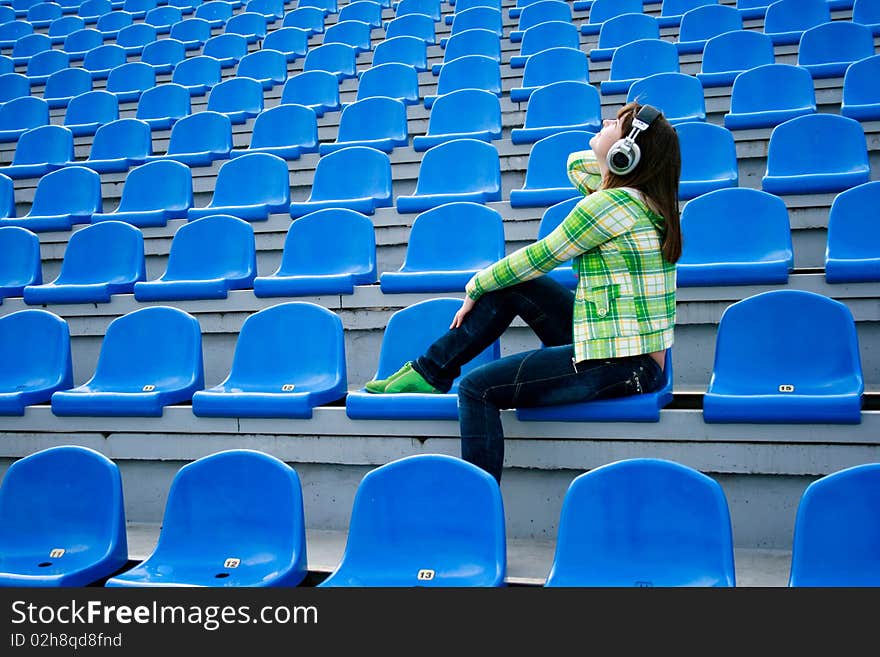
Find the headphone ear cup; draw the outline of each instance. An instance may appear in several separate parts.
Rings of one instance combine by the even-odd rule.
[[[637,144],[631,140],[622,139],[614,143],[607,153],[606,162],[610,170],[617,175],[627,175],[636,168],[640,158],[640,150]]]

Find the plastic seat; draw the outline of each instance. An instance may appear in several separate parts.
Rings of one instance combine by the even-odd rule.
[[[208,21],[212,28],[216,28],[223,27],[233,14],[233,8],[232,4],[223,0],[212,0],[210,1],[201,3],[194,12],[194,16]]]
[[[686,13],[702,6],[717,4],[717,0],[662,0],[661,7],[661,11],[658,20],[660,27],[664,28],[680,26]]]
[[[172,81],[186,88],[191,96],[204,95],[214,86],[220,83],[222,79],[222,62],[214,57],[203,55],[185,59],[177,65],[172,74]]]
[[[169,34],[171,26],[183,19],[183,15],[179,8],[167,5],[151,9],[146,14],[143,22],[156,28],[157,34]]]
[[[239,333],[229,375],[219,385],[193,394],[193,414],[200,417],[245,417],[312,418],[314,408],[343,398],[348,390],[342,320],[334,312],[315,304],[304,302],[289,302],[267,308],[247,317]]]
[[[656,458],[635,458],[608,463],[576,477],[566,491],[561,510],[554,558],[546,583],[546,587],[610,587],[735,586],[734,548],[729,507],[723,490],[717,481],[688,466]]]
[[[300,28],[292,27],[283,27],[268,33],[262,44],[262,50],[272,50],[280,52],[288,63],[304,57],[307,53],[308,49],[308,31]],[[285,80],[287,76],[286,66],[285,68]]]
[[[803,492],[798,505],[794,528],[789,583],[789,587],[875,587],[880,585],[880,571],[877,554],[880,543],[880,528],[877,521],[876,510],[880,493],[880,463],[864,463],[839,470],[814,480]]]
[[[88,158],[84,161],[74,162],[72,157],[68,164],[77,164],[94,170],[99,173],[126,172],[129,168],[143,163],[152,153],[151,134],[150,125],[138,119],[126,118],[110,122],[97,129]]]
[[[339,13],[336,0],[297,0],[297,9],[312,7],[321,10],[325,17],[329,14],[335,14]]]
[[[386,26],[386,38],[392,38],[400,36],[413,36],[422,40],[429,45],[434,45],[436,41],[435,21],[429,16],[418,14],[409,14],[391,20]]]
[[[825,280],[829,283],[868,282],[880,281],[880,232],[872,210],[880,198],[880,182],[875,181],[856,186],[837,195],[832,203],[828,219],[828,232],[825,256]]]
[[[448,330],[451,320],[461,306],[460,299],[444,298],[435,298],[419,302],[397,311],[390,318],[385,329],[375,379],[387,378],[407,362],[423,354],[432,342]],[[457,392],[461,376],[455,379],[449,392],[444,394],[405,393],[401,394],[373,394],[362,389],[349,392],[346,401],[346,415],[352,419],[458,420]],[[498,358],[500,354],[500,348],[497,340],[462,368],[462,376],[473,369]]]
[[[702,53],[708,39],[724,33],[743,29],[743,19],[741,14],[734,6],[717,4],[702,4],[685,12],[681,17],[680,29],[678,39],[675,44],[680,54]]]
[[[650,75],[634,82],[627,93],[627,103],[637,100],[643,104],[650,104],[661,110],[669,122],[674,125],[692,121],[706,121],[706,110],[702,84],[694,76],[681,73],[666,72]]]
[[[24,288],[23,297],[26,304],[109,303],[113,294],[131,294],[135,283],[146,279],[143,236],[140,230],[129,224],[116,221],[108,221],[75,231],[69,238],[59,276],[49,284],[30,284]]]
[[[731,130],[773,127],[795,117],[816,113],[817,109],[815,92],[812,78],[806,68],[785,64],[767,64],[744,72],[737,76],[732,87],[730,112],[724,115],[724,125]]]
[[[504,511],[500,490],[494,479],[480,468],[460,459],[441,454],[420,454],[399,459],[370,471],[360,482],[354,499],[345,550],[340,563],[320,587],[504,587],[507,565]]]
[[[151,25],[144,23],[135,23],[121,29],[116,37],[116,44],[123,47],[128,55],[140,55],[146,45],[157,40],[157,29]]]
[[[131,170],[125,180],[119,205],[113,212],[92,214],[91,222],[118,221],[141,227],[164,226],[169,219],[185,218],[193,203],[193,188],[191,171],[186,165],[172,160],[159,160],[142,165]]]
[[[395,147],[408,145],[408,141],[406,105],[399,100],[389,97],[377,96],[359,100],[344,108],[340,120],[336,142],[320,144],[319,152],[323,155],[354,146],[367,146],[390,154]]]
[[[88,223],[92,214],[102,211],[101,183],[99,175],[90,169],[80,166],[66,166],[41,177],[34,193],[34,200],[28,213],[20,218],[12,218],[0,219],[0,226],[21,226],[35,232],[48,231],[67,231],[76,223]]]
[[[874,55],[874,38],[870,27],[847,21],[834,21],[824,24],[818,25],[805,31],[800,40],[798,50],[798,64],[808,70],[813,78],[843,77],[851,63]]]
[[[156,67],[142,61],[133,61],[121,65],[111,70],[108,76],[105,89],[116,96],[118,102],[135,102],[139,99],[142,92],[156,86]]]
[[[25,228],[13,226],[0,227],[0,249],[4,255],[0,263],[0,305],[5,297],[22,297],[24,286],[42,283],[42,273],[39,240],[38,236]],[[3,195],[7,196],[12,190],[12,180],[4,176],[0,180],[0,185],[6,190]],[[16,343],[3,340],[0,345]]]
[[[205,299],[226,299],[230,290],[251,288],[256,272],[255,243],[253,229],[248,222],[230,215],[213,214],[193,221],[177,229],[171,244],[166,271],[159,279],[136,283],[134,287],[134,297],[139,301]]]
[[[122,482],[118,467],[108,458],[88,447],[65,445],[41,450],[11,463],[0,487],[0,574],[0,586],[27,587],[82,587],[99,582],[126,565],[128,554]],[[27,313],[40,313],[33,309]]]
[[[829,3],[823,0],[778,0],[769,5],[766,12],[764,22],[764,33],[769,35],[773,41],[774,45],[785,45],[798,44],[804,31],[819,24],[831,22]]]
[[[534,55],[530,56],[525,65],[522,80],[522,87],[515,87],[511,89],[510,94],[511,101],[515,103],[527,102],[533,92],[540,88],[556,82],[565,81],[571,81],[589,84],[589,62],[587,54],[579,49],[567,48],[551,48]]]
[[[437,0],[402,0],[396,3],[395,10],[395,16],[399,17],[411,14],[423,14],[431,17],[433,21],[440,21],[442,17],[441,8],[441,3]]]
[[[382,64],[397,63],[411,66],[418,71],[427,71],[427,45],[423,40],[416,37],[402,36],[383,40],[376,45],[373,51],[372,67],[374,68]]]
[[[34,33],[22,37],[16,41],[12,49],[11,54],[13,62],[16,66],[25,65],[31,57],[41,52],[49,51],[52,47],[52,40],[47,35],[40,33]]]
[[[310,213],[299,218],[291,224],[285,240],[281,264],[271,276],[257,276],[254,281],[254,293],[256,297],[309,296],[328,294],[353,294],[355,286],[375,283],[377,279],[375,234],[372,222],[365,216],[352,210],[330,208]],[[333,249],[327,251],[320,247],[332,239]]]
[[[56,125],[46,125],[34,128],[25,132],[17,142],[11,165],[0,167],[0,173],[12,179],[37,178],[49,172],[60,168],[73,159],[74,152],[73,135],[69,129]]]
[[[413,140],[414,151],[420,152],[442,143],[461,138],[470,138],[488,141],[500,139],[502,134],[501,107],[498,97],[492,93],[477,89],[463,89],[439,96],[431,111],[427,131],[424,136],[416,136]]]
[[[250,145],[245,149],[235,149],[230,152],[230,157],[235,158],[251,153],[269,153],[287,160],[298,159],[302,152],[316,152],[318,147],[317,117],[313,110],[305,106],[289,104],[274,107],[261,112],[254,121]]]
[[[492,144],[473,139],[456,139],[429,149],[421,159],[415,194],[397,196],[396,205],[398,212],[407,213],[424,211],[454,201],[468,201],[482,203],[501,200],[501,186],[500,163],[498,152]]]
[[[523,128],[515,128],[510,132],[513,144],[533,143],[545,137],[571,130],[585,130],[589,132],[598,132],[601,128],[601,113],[599,92],[591,85],[583,82],[563,81],[550,84],[537,89],[529,98]]]
[[[880,35],[880,4],[875,0],[855,0],[852,7],[852,22],[855,23],[865,25],[872,29],[872,32],[875,36]]]
[[[455,15],[476,7],[491,8],[501,12],[501,0],[458,0],[449,4],[454,10],[452,14],[445,14],[444,21],[447,25],[451,25],[454,20]]]
[[[65,40],[66,36],[75,31],[85,28],[86,22],[78,16],[64,16],[51,22],[47,34],[50,40],[53,45],[61,45]]]
[[[682,165],[679,186],[679,200],[688,200],[714,190],[738,186],[739,178],[735,143],[732,133],[725,128],[714,124],[693,122],[678,124],[676,128],[679,138]]]
[[[680,72],[678,51],[673,43],[656,39],[641,39],[619,47],[614,52],[611,63],[610,78],[599,83],[601,95],[626,94],[634,82],[656,73],[669,72]]]
[[[382,7],[379,3],[366,0],[351,2],[342,7],[337,18],[337,22],[341,23],[346,21],[353,20],[370,24],[374,28],[378,28],[382,26]]]
[[[27,9],[26,20],[35,29],[47,28],[52,21],[62,16],[62,9],[59,4],[50,2],[40,2]],[[0,22],[5,23],[15,20],[15,10],[10,6],[3,6],[0,10]]]
[[[750,297],[729,306],[722,315],[717,332],[714,366],[708,389],[703,398],[703,418],[706,423],[793,423],[853,424],[861,422],[861,398],[864,388],[855,323],[852,314],[846,305],[823,295],[799,290],[774,290]]]
[[[875,83],[880,72],[880,54],[853,63],[848,67],[844,77],[841,107],[840,112],[843,116],[860,121],[871,121],[880,120],[880,91]]]
[[[5,48],[12,48],[17,40],[30,34],[34,33],[34,27],[27,21],[16,20],[0,25],[0,47]]]
[[[143,92],[138,102],[136,118],[148,124],[151,129],[159,130],[170,129],[176,121],[185,117],[191,113],[191,103],[189,90],[184,86],[174,83],[166,82]]]
[[[468,55],[480,55],[488,57],[500,63],[501,59],[501,42],[496,33],[490,30],[475,28],[462,31],[448,39],[444,46],[444,56],[442,64],[433,64],[431,70],[434,75],[439,75],[442,65]]]
[[[769,141],[766,172],[762,179],[762,190],[776,194],[807,194],[839,192],[870,180],[870,169],[865,135],[860,124],[855,120],[838,115],[821,113],[797,117],[784,122],[773,129]]]
[[[241,58],[248,54],[249,50],[248,41],[244,35],[232,33],[225,33],[210,37],[205,43],[202,49],[202,54],[219,60],[223,68],[228,68],[233,67],[239,62]]]
[[[49,105],[44,99],[31,96],[27,96],[8,101],[0,106],[0,142],[15,142],[27,131],[33,128],[49,124]]]
[[[68,55],[62,51],[53,49],[38,53],[28,59],[26,69],[26,74],[29,79],[32,86],[44,84],[52,74],[68,67],[70,63]],[[11,58],[9,58],[11,67]]]
[[[116,39],[120,30],[134,23],[134,15],[130,12],[119,10],[115,10],[98,19],[96,25],[96,29],[101,32],[103,38],[108,39]]]
[[[334,74],[324,71],[316,70],[295,75],[289,78],[282,88],[281,104],[292,104],[303,105],[312,109],[319,118],[329,111],[336,111],[340,109],[339,80]]]
[[[377,207],[387,207],[392,205],[392,177],[390,160],[387,154],[372,147],[360,146],[350,146],[321,157],[314,171],[314,179],[309,197],[305,202],[292,202],[290,206],[291,217],[298,217],[320,209],[329,208],[348,208],[371,216]],[[351,176],[351,171],[358,171],[358,176]]]
[[[681,287],[735,285],[786,285],[793,266],[793,251],[788,212],[782,198],[755,189],[739,188],[735,189],[723,189],[707,193],[686,204],[681,215],[683,242],[682,254],[677,264],[677,285]]]
[[[85,53],[82,66],[84,69],[88,70],[94,80],[101,80],[107,78],[111,70],[126,63],[127,55],[123,47],[114,43],[109,43],[97,47]]]
[[[436,99],[444,94],[463,89],[480,89],[500,96],[502,92],[500,64],[492,58],[481,55],[467,55],[443,64],[440,71],[435,95],[429,95],[424,98],[424,104],[426,108],[431,108]]]
[[[626,13],[608,19],[601,24],[597,46],[589,50],[590,60],[594,62],[610,61],[616,48],[640,39],[660,39],[659,27],[655,16],[639,13]]]
[[[521,189],[515,189],[510,192],[510,207],[538,207],[551,205],[580,194],[568,178],[567,165],[568,156],[574,152],[588,149],[590,139],[595,135],[589,132],[576,130],[561,132],[538,140],[532,147],[529,155],[524,185]]]
[[[299,7],[289,12],[285,16],[282,23],[282,27],[295,27],[309,31],[310,35],[324,33],[324,14],[323,10],[313,7]]]
[[[70,61],[81,61],[87,52],[104,44],[104,34],[95,28],[84,28],[66,35],[64,40],[62,50],[67,53]]]
[[[156,74],[165,74],[172,73],[176,65],[181,62],[186,58],[186,45],[181,41],[170,37],[168,38],[160,39],[145,46],[140,61],[151,66]]]
[[[246,77],[235,77],[224,80],[212,88],[208,97],[207,110],[219,113],[228,117],[233,125],[245,123],[248,119],[257,116],[264,108],[263,86],[260,81]]]
[[[492,7],[477,6],[461,11],[456,11],[452,16],[451,28],[448,37],[441,38],[440,45],[445,47],[447,40],[453,36],[470,29],[482,29],[491,31],[501,39],[503,32],[503,20],[500,10]],[[450,20],[448,14],[446,20]]]
[[[643,4],[642,0],[594,0],[589,8],[589,15],[587,23],[581,23],[580,28],[582,34],[587,35],[594,35],[599,34],[602,27],[605,22],[611,19],[624,14],[643,13]]]
[[[407,243],[405,261],[398,271],[381,273],[380,286],[383,293],[415,293],[460,292],[475,273],[501,259],[505,256],[503,221],[501,215],[495,210],[476,203],[461,202],[442,205],[418,215],[414,220]]]
[[[580,38],[578,28],[572,22],[553,21],[540,23],[526,30],[522,37],[519,55],[515,55],[510,58],[510,68],[523,68],[529,56],[552,47],[565,47],[579,49],[580,45]],[[558,2],[558,0],[538,0],[542,2]]]
[[[45,84],[43,98],[48,104],[50,109],[66,107],[70,100],[78,95],[92,90],[92,78],[88,72],[80,68],[66,68],[50,75]]]
[[[330,43],[309,49],[304,61],[303,72],[316,71],[325,71],[334,74],[340,80],[357,77],[356,62],[357,48],[343,43]]]
[[[202,0],[169,0],[168,4],[178,8],[185,17],[193,14],[196,8],[202,4]]]
[[[261,14],[254,12],[245,11],[234,15],[226,22],[225,29],[225,34],[237,34],[242,35],[246,39],[248,43],[255,43],[265,38],[268,31],[266,18]]]
[[[75,137],[94,135],[98,128],[103,125],[119,118],[118,100],[115,94],[104,90],[93,90],[74,97],[68,104],[64,117],[64,126],[70,129]]]
[[[177,40],[183,43],[186,50],[196,50],[201,48],[212,35],[212,31],[210,22],[202,18],[193,17],[181,21],[171,26],[169,37]]]
[[[331,44],[340,43],[353,47],[357,53],[368,51],[372,49],[371,33],[372,27],[367,23],[355,20],[349,20],[336,23],[326,28],[324,35],[323,44]]]
[[[390,62],[373,66],[362,73],[358,85],[356,100],[360,101],[368,98],[379,97],[384,97],[397,100],[407,105],[419,103],[420,99],[418,71],[413,67],[407,64]],[[404,124],[404,136],[407,128]]]
[[[172,127],[167,150],[164,155],[154,155],[147,158],[147,161],[165,159],[175,160],[191,166],[210,166],[214,160],[227,158],[232,148],[232,123],[227,115],[216,112],[204,110],[178,120]]]
[[[559,0],[538,0],[523,8],[519,17],[517,28],[510,31],[509,38],[512,43],[523,42],[525,32],[531,28],[549,22],[557,22],[572,23],[571,6],[566,2]]]
[[[87,24],[94,24],[100,16],[112,11],[113,7],[109,0],[86,0],[80,4],[77,14],[84,19]]]

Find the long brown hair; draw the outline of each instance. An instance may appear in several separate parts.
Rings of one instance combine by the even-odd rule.
[[[649,129],[639,134],[636,140],[641,152],[640,160],[634,171],[627,175],[621,176],[608,171],[603,181],[602,188],[632,187],[642,192],[649,200],[653,209],[665,219],[665,229],[662,242],[662,253],[667,262],[675,263],[681,255],[682,246],[678,192],[681,169],[681,160],[678,134],[662,113],[651,124]],[[620,109],[617,114],[624,137],[630,133],[633,119],[642,107],[638,102],[630,102]]]

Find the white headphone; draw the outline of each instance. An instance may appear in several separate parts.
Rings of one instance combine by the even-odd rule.
[[[661,112],[650,105],[644,105],[633,119],[631,131],[629,135],[615,142],[608,151],[606,161],[608,168],[612,173],[622,176],[631,173],[639,163],[641,154],[639,146],[635,142],[636,138],[641,132],[646,131]]]

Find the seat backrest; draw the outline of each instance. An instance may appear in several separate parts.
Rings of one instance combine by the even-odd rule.
[[[282,25],[285,27],[298,27],[302,29],[306,29],[313,33],[324,33],[324,13],[321,9],[313,7],[298,7],[285,15]]]
[[[520,31],[525,31],[534,26],[550,21],[556,21],[571,22],[572,17],[571,10],[571,6],[566,2],[559,0],[539,0],[522,8],[518,21],[517,29]]]
[[[571,130],[544,137],[533,144],[529,155],[525,179],[524,189],[542,189],[572,187],[572,195],[578,194],[568,177],[567,168],[568,156],[572,153],[589,149],[589,141],[595,134],[580,130]]]
[[[729,509],[723,490],[717,481],[685,465],[655,458],[635,458],[606,464],[576,477],[567,490],[560,515],[554,560],[546,584],[552,586],[735,586],[733,542]]]
[[[4,40],[13,41],[25,36],[33,33],[34,29],[32,25],[26,21],[16,20],[0,25],[0,40]]]
[[[60,5],[56,3],[46,2],[40,2],[28,8],[26,16],[26,21],[32,23],[53,20],[62,16],[62,9]],[[15,19],[15,10],[9,5],[4,5],[0,12],[0,18],[4,24]]]
[[[699,122],[686,122],[675,126],[679,139],[682,166],[680,177],[681,181],[705,180],[724,173],[735,179],[738,177],[738,167],[734,137],[730,130],[716,124]]]
[[[709,4],[704,3],[685,11],[682,15],[678,40],[682,42],[706,40],[722,33],[743,29],[742,14],[734,7],[729,5]]]
[[[317,118],[314,110],[306,106],[293,104],[281,104],[263,111],[256,118],[253,125],[253,130],[250,147],[255,148],[296,145],[306,149],[312,149],[318,146]]]
[[[80,17],[87,18],[97,17],[106,14],[113,10],[112,6],[109,0],[86,0],[80,4],[78,12],[77,12]]]
[[[63,50],[68,53],[77,52],[85,52],[102,45],[104,39],[103,35],[99,30],[92,28],[83,28],[66,35],[63,46]]]
[[[182,13],[179,8],[167,5],[159,7],[156,7],[148,11],[144,19],[144,22],[158,28],[161,27],[169,27],[175,23],[182,20]]]
[[[117,32],[125,27],[133,24],[134,16],[131,12],[120,10],[115,10],[100,17],[96,23],[96,27],[99,31],[107,33],[113,32]]]
[[[376,244],[373,224],[367,217],[353,210],[341,208],[331,208],[312,212],[297,219],[291,225],[286,236],[279,275],[315,275],[349,273],[366,275],[371,274],[374,282],[376,274]],[[320,245],[328,243],[332,239],[333,249],[328,252],[321,250]]]
[[[554,82],[566,80],[589,83],[589,61],[586,53],[577,49],[561,47],[548,49],[530,56],[526,62],[523,73],[522,84],[524,88],[541,87]]]
[[[0,249],[4,255],[0,262],[0,287],[22,287],[29,284],[42,284],[42,279],[39,240],[38,236],[27,229],[15,226],[0,227]],[[11,183],[9,178],[2,176]]]
[[[809,72],[801,67],[788,64],[767,64],[743,72],[736,77],[731,92],[731,113],[744,113],[809,106],[816,107],[816,97],[812,78]]]
[[[367,23],[357,20],[347,20],[345,21],[336,23],[326,28],[322,44],[341,43],[354,47],[361,50],[371,50],[371,26]]]
[[[125,50],[121,45],[114,43],[107,43],[92,49],[85,53],[82,65],[86,69],[90,71],[109,70],[126,63],[127,56]]]
[[[69,67],[69,56],[61,50],[52,49],[35,54],[28,59],[26,70],[26,75],[30,77],[42,76],[46,76],[63,69]]]
[[[186,48],[183,42],[174,38],[163,38],[146,45],[141,56],[141,62],[156,66],[166,64],[170,64],[174,65],[182,61],[186,58]]]
[[[150,126],[146,122],[132,118],[123,118],[100,126],[95,134],[92,147],[89,153],[89,160],[113,159],[118,158],[144,159],[152,153],[152,138]]]
[[[579,32],[576,26],[571,22],[553,21],[546,21],[531,27],[524,32],[520,48],[520,55],[530,55],[552,47],[560,47],[579,48]],[[551,0],[555,3],[559,0]],[[548,0],[538,0],[543,2]]]
[[[595,123],[598,130],[601,125],[601,110],[599,93],[594,86],[584,82],[562,81],[549,84],[534,91],[528,101],[524,123],[524,128],[573,125],[588,123]]]
[[[70,100],[64,118],[64,125],[78,125],[94,123],[106,123],[119,118],[118,99],[113,93],[99,89],[80,94]]]
[[[14,165],[47,163],[58,164],[63,164],[74,161],[73,133],[68,129],[58,125],[46,125],[30,129],[22,134],[17,143],[12,163]]]
[[[705,5],[715,4],[718,0],[663,0],[661,4],[661,16],[675,16],[682,15],[698,7]]]
[[[52,74],[48,78],[45,84],[43,96],[44,99],[55,98],[71,98],[85,92],[92,90],[92,78],[88,71],[81,68],[74,68],[73,67],[63,69]]]
[[[472,88],[481,89],[495,93],[501,93],[501,78],[499,62],[489,57],[482,55],[467,55],[445,63],[441,67],[437,85],[437,95],[445,94],[459,89]]]
[[[500,189],[500,162],[497,149],[488,143],[473,139],[456,139],[433,147],[424,154],[420,166],[416,194],[420,195],[464,191],[477,191],[492,192]]]
[[[867,104],[880,103],[880,91],[875,83],[880,73],[880,55],[875,55],[853,63],[848,66],[844,77],[842,97],[843,104]]]
[[[240,34],[227,32],[210,37],[205,43],[202,49],[202,54],[220,59],[229,58],[240,59],[248,53],[248,46],[246,37]]]
[[[450,35],[455,35],[466,30],[475,28],[486,29],[491,31],[500,37],[503,32],[503,27],[502,16],[500,10],[495,8],[482,6],[476,6],[471,8],[455,12],[451,29]]]
[[[124,212],[163,209],[167,211],[185,211],[193,206],[193,192],[192,173],[188,166],[173,160],[156,160],[134,168],[128,174],[125,181],[118,210]]]
[[[391,199],[392,189],[391,163],[388,154],[373,148],[362,146],[350,146],[331,153],[320,158],[316,167],[310,200],[314,201],[351,199],[367,197],[378,199]],[[350,174],[354,171],[358,171],[357,177]]]
[[[261,14],[254,12],[245,11],[234,15],[227,21],[225,28],[226,34],[240,34],[244,36],[256,36],[260,38],[266,37],[267,29],[267,25],[265,17]]]
[[[803,31],[817,25],[831,21],[829,4],[823,0],[778,0],[769,5],[765,15],[764,30],[766,34],[794,31]]]
[[[433,19],[429,16],[418,14],[407,14],[394,19],[389,22],[386,29],[386,38],[392,38],[398,36],[414,36],[423,40],[431,44],[435,43],[436,38],[435,23]]]
[[[652,74],[662,72],[680,72],[678,51],[673,43],[657,39],[642,39],[621,46],[614,51],[611,63],[610,80],[640,79]]]
[[[116,44],[127,47],[143,46],[157,40],[157,31],[155,27],[146,23],[136,23],[122,28],[116,38]]]
[[[211,37],[212,33],[211,25],[206,19],[193,17],[183,20],[171,26],[169,37],[185,42],[190,41],[198,41],[203,44]]]
[[[103,210],[100,175],[93,170],[80,166],[68,166],[46,174],[40,178],[34,196],[33,204],[27,216],[39,216],[72,215],[87,216]]]
[[[382,96],[394,99],[406,99],[411,100],[419,98],[419,86],[418,73],[414,67],[405,63],[389,62],[372,66],[361,74],[356,97],[358,101],[369,98]]]
[[[221,113],[226,112],[232,112],[244,110],[255,113],[262,111],[264,105],[263,90],[262,84],[257,80],[246,77],[234,77],[222,81],[210,89],[207,105],[207,110]]]
[[[710,73],[728,71],[741,71],[776,62],[772,38],[767,35],[759,32],[747,30],[724,33],[708,39],[704,48],[701,72]]]
[[[642,0],[594,0],[589,9],[589,15],[588,22],[591,24],[601,24],[610,19],[623,14],[638,13],[643,13]]]
[[[380,27],[382,24],[382,7],[379,3],[366,0],[361,0],[344,5],[338,15],[338,22],[343,22],[349,20],[356,20],[368,23],[374,27]]]
[[[791,175],[845,171],[868,167],[868,154],[865,134],[859,122],[847,117],[833,114],[820,113],[796,117],[776,126],[771,133],[768,149],[767,170],[769,175]]]
[[[396,140],[406,140],[408,135],[406,107],[403,102],[394,98],[382,96],[376,96],[359,100],[345,107],[340,118],[337,140],[339,142],[392,138]]]
[[[584,199],[580,195],[555,204],[546,208],[543,213],[538,229],[537,239],[540,240],[547,236],[560,225],[571,212],[577,203]]]
[[[253,12],[261,14],[265,17],[271,17],[272,20],[283,17],[285,12],[284,5],[284,0],[248,0],[245,7],[245,12]]]
[[[877,3],[876,0],[855,0],[852,9],[852,21],[859,24],[870,25],[880,24],[880,3]]]
[[[286,81],[287,77],[287,60],[284,54],[279,51],[264,48],[245,55],[239,62],[236,75],[242,77],[249,77],[257,80],[270,79]]]
[[[798,47],[798,64],[807,65],[834,62],[854,62],[874,55],[874,40],[871,28],[854,22],[846,21],[833,21],[826,23],[822,23],[804,31]]]
[[[143,61],[133,61],[120,65],[109,72],[106,84],[106,89],[111,92],[140,91],[156,86],[156,75],[154,67]]]
[[[172,81],[183,86],[205,84],[211,86],[218,84],[222,79],[222,69],[221,62],[215,57],[204,55],[185,59],[176,66],[172,74]]]
[[[14,181],[6,175],[0,174],[0,218],[12,218],[16,216]]]
[[[339,105],[339,82],[336,76],[326,71],[316,71],[303,72],[288,78],[282,90],[281,104],[299,104],[307,106],[318,105],[324,105],[334,107]]]
[[[27,129],[49,124],[49,110],[48,103],[41,98],[30,96],[20,97],[0,105],[0,130]]]
[[[410,14],[423,14],[429,16],[435,21],[441,20],[441,3],[436,0],[402,0],[396,4],[395,15],[399,17]]]
[[[487,131],[500,134],[502,129],[500,100],[495,94],[478,89],[461,89],[439,97],[431,109],[427,135],[438,135]]]
[[[12,53],[12,57],[24,57],[36,54],[51,49],[52,43],[50,37],[45,34],[39,33],[33,33],[20,38],[13,44]]]
[[[224,162],[219,169],[211,206],[233,206],[264,203],[270,206],[290,205],[290,187],[288,167],[286,161],[276,155],[265,153],[248,153]]]
[[[501,50],[500,40],[494,31],[478,28],[472,28],[458,33],[450,37],[446,44],[444,52],[444,62],[450,62],[460,57],[471,55],[481,55],[489,57],[499,62]]]
[[[703,87],[699,80],[694,76],[678,72],[665,72],[650,75],[634,82],[628,91],[627,102],[638,100],[641,104],[650,104],[662,111],[665,117],[672,123],[684,118],[688,120],[706,120],[706,110]]]
[[[355,63],[357,52],[356,47],[343,43],[328,43],[309,49],[303,65],[303,71],[321,70],[333,73],[354,76],[356,69]]]
[[[853,187],[836,195],[831,205],[828,220],[827,247],[826,257],[864,258],[866,260],[877,257],[880,246],[880,230],[873,209],[880,200],[880,181],[872,181]]]
[[[222,20],[224,23],[232,17],[233,13],[232,3],[226,2],[223,0],[211,0],[208,2],[204,2],[195,9],[195,17],[202,18],[208,20]]]
[[[655,16],[641,13],[630,13],[618,15],[605,21],[600,26],[598,48],[615,48],[639,39],[660,39],[659,26]]]
[[[52,21],[48,30],[48,35],[51,37],[65,36],[77,30],[85,27],[85,22],[80,16],[65,16]]]
[[[232,127],[230,119],[226,115],[212,111],[205,110],[191,114],[179,120],[172,126],[167,154],[202,152],[206,151],[227,152],[232,149]]]
[[[183,118],[191,113],[191,97],[188,90],[180,84],[167,82],[144,91],[139,100],[136,115],[137,119],[149,119],[170,117],[177,118]]]
[[[216,278],[243,278],[256,272],[255,240],[252,225],[231,215],[216,214],[195,220],[180,227],[175,233],[170,249],[166,271],[160,279],[164,281],[187,280],[204,280]]]
[[[268,34],[262,43],[262,50],[274,50],[286,55],[293,54],[298,57],[304,56],[307,52],[308,48],[308,31],[297,27],[283,27],[274,30]],[[287,69],[285,64],[284,77],[287,78]]]
[[[139,229],[129,224],[117,221],[107,221],[88,226],[72,233],[65,252],[60,274],[55,284],[76,284],[111,283],[146,280],[146,276],[143,235]]]

